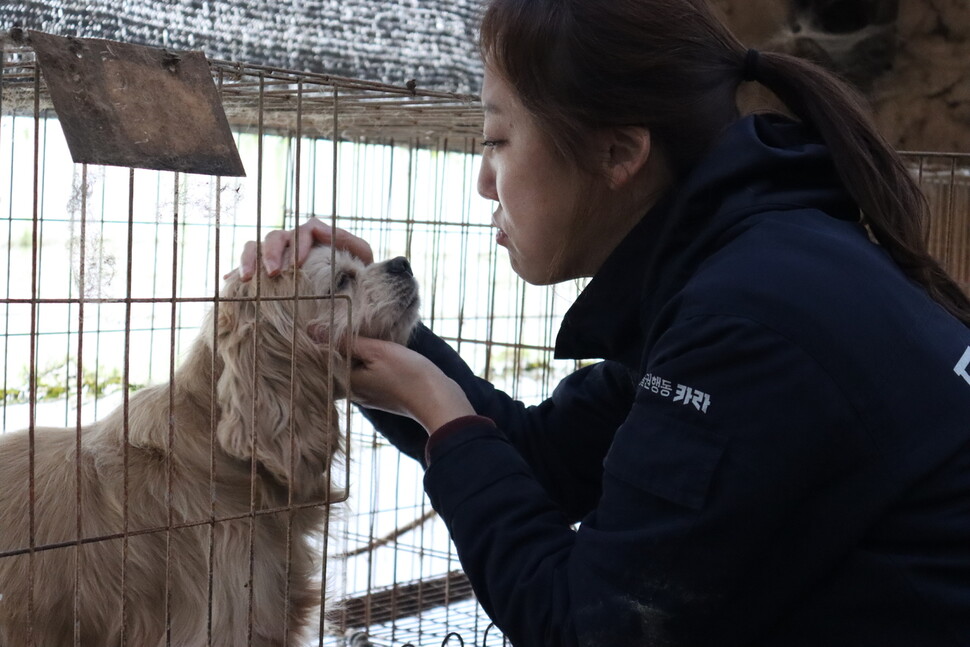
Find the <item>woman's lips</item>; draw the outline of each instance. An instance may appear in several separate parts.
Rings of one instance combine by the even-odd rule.
[[[501,207],[492,214],[491,224],[496,230],[495,239],[497,244],[501,246],[507,246],[509,241],[508,235],[500,225],[500,218],[498,217],[501,213]]]

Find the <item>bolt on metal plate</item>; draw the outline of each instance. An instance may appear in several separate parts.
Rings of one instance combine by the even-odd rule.
[[[178,52],[105,40],[62,37],[29,30],[28,41],[36,55],[73,158],[75,162],[226,176],[244,176],[245,172],[206,59],[202,52]]]

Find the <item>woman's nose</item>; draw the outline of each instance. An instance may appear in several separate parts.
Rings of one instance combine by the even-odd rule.
[[[477,188],[479,194],[484,198],[489,199],[494,201],[498,201],[498,197],[496,189],[494,170],[488,160],[483,156],[478,177]]]

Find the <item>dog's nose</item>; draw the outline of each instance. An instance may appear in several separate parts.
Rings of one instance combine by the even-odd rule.
[[[389,260],[387,264],[387,271],[392,274],[405,274],[413,277],[412,269],[406,257],[401,256]]]

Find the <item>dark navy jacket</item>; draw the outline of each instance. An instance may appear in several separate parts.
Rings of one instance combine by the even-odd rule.
[[[858,210],[841,188],[826,150],[796,125],[776,117],[743,118],[727,132],[709,158],[652,210],[611,255],[565,317],[556,348],[559,357],[605,359],[565,378],[548,401],[528,409],[474,376],[446,344],[423,328],[410,343],[461,384],[481,416],[455,421],[431,438],[424,487],[453,536],[461,561],[484,608],[517,647],[659,645],[817,647],[970,646],[970,332],[903,275],[858,222]],[[412,422],[372,412],[368,415],[398,445],[419,452]]]

